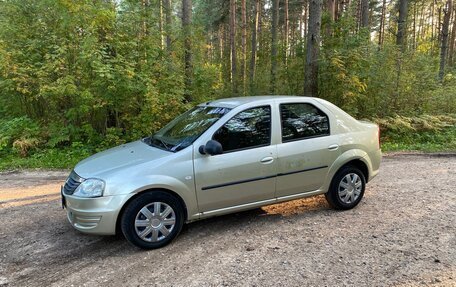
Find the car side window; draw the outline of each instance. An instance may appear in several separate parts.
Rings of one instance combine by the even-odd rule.
[[[316,107],[310,104],[304,103],[291,103],[289,104],[281,104],[280,109],[282,132],[282,142],[286,142],[291,141],[309,138],[328,135],[330,134],[329,120],[327,115]]]
[[[239,113],[228,121],[219,129],[214,134],[213,139],[221,143],[224,153],[227,152],[251,148],[269,145],[271,140],[271,110],[270,106],[262,106],[260,107],[250,108]]]

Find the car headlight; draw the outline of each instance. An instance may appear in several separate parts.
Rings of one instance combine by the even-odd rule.
[[[105,183],[103,180],[91,178],[84,181],[79,185],[73,194],[73,196],[82,197],[86,198],[99,197],[103,195],[103,192],[105,187]]]

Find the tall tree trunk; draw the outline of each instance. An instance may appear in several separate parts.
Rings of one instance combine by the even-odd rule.
[[[430,16],[429,18],[431,18],[431,38],[433,42],[434,40],[434,16],[435,12],[434,14],[435,4],[435,0],[432,0]]]
[[[361,0],[361,27],[366,28],[370,27],[369,26],[369,0]]]
[[[149,32],[148,29],[148,12],[150,4],[149,0],[141,0],[141,4],[143,11],[142,10],[141,28],[138,37],[138,45],[140,53],[138,54],[142,55],[142,59],[140,58],[138,62],[138,64],[147,63],[147,50],[144,44],[144,40],[147,36]]]
[[[326,0],[326,6],[327,12],[329,16],[329,22],[327,25],[326,34],[329,38],[332,34],[332,25],[335,20],[336,14],[336,0]]]
[[[442,27],[442,20],[441,22],[442,16],[442,7],[439,7],[438,11],[438,15],[437,28],[436,32],[438,36],[437,41],[438,44],[441,44],[441,39],[442,33],[441,35]]]
[[[210,62],[214,60],[213,52],[214,48],[214,35],[213,28],[214,26],[208,21],[206,25],[206,60]],[[205,11],[206,15],[210,15],[211,10],[209,5],[207,5]]]
[[[416,5],[417,7],[417,3],[416,1],[413,5],[413,34],[412,45],[412,49],[415,50],[416,48],[416,44],[417,38],[416,40],[417,31],[416,26],[417,10]]]
[[[396,44],[401,47],[402,50],[406,49],[405,48],[405,42],[407,23],[408,4],[408,0],[399,0],[399,15],[397,23],[398,28],[396,38]]]
[[[284,15],[285,33],[284,37],[285,35],[285,57],[284,59],[285,65],[286,68],[288,63],[289,43],[289,13],[288,0],[284,0]]]
[[[172,19],[171,0],[161,0],[163,1],[163,5],[165,16],[165,20],[166,28],[165,26],[166,40],[166,46],[168,53],[170,53],[172,49],[171,45],[172,45],[171,35]]]
[[[223,28],[223,44],[224,42],[223,49],[223,58],[222,62],[224,66],[224,77],[230,81],[226,81],[226,86],[225,86],[227,89],[229,84],[232,91],[233,87],[233,83],[231,81],[231,51],[230,30],[230,21],[225,21],[227,22],[222,24]]]
[[[327,12],[328,12],[331,22],[335,21],[336,15],[336,0],[327,0],[326,3]]]
[[[247,48],[246,44],[247,38],[247,27],[246,6],[246,0],[241,0],[241,6],[242,28],[242,36],[241,43],[242,49],[241,68],[242,90],[242,95],[244,95],[245,97],[246,91],[246,64]]]
[[[453,63],[454,56],[454,52],[456,36],[456,9],[453,8],[453,22],[450,40],[449,45],[449,62],[448,62],[450,66],[453,66],[454,62]]]
[[[299,24],[298,17],[299,10],[295,9],[290,13],[290,24],[291,22],[290,29],[290,34],[289,53],[289,58],[294,58],[295,56],[296,38],[297,28]]]
[[[193,74],[192,57],[192,47],[191,32],[192,4],[192,0],[182,0],[182,23],[184,35],[184,55],[185,81],[184,79],[185,87],[184,96],[186,101],[189,102],[192,100],[191,90]]]
[[[397,109],[397,105],[400,94],[402,67],[402,57],[406,47],[405,39],[406,35],[407,22],[408,0],[399,0],[399,16],[397,22],[398,29],[396,37],[396,44],[400,47],[401,51],[398,55],[396,62],[397,71],[396,78],[396,89],[392,98],[393,102],[392,107]]]
[[[249,74],[249,82],[250,94],[253,94],[254,88],[255,73],[256,65],[257,40],[257,34],[259,21],[260,9],[261,9],[260,4],[260,0],[255,0],[254,11],[253,13],[254,17],[254,21],[252,29],[251,50],[251,56]]]
[[[322,0],[310,0],[309,7],[309,25],[307,37],[306,66],[305,64],[304,96],[318,96],[318,61],[319,57],[320,37],[321,22],[322,6]]]
[[[271,41],[271,73],[270,90],[271,94],[274,94],[276,90],[277,65],[277,34],[278,24],[279,4],[279,0],[273,0],[272,5],[272,21],[271,32],[272,36]]]
[[[448,46],[449,24],[452,11],[452,0],[447,0],[446,6],[445,7],[443,11],[444,15],[443,24],[442,23],[441,44],[440,61],[439,76],[439,80],[443,80],[445,70],[446,54],[447,56]]]
[[[309,9],[308,11],[309,5],[309,0],[305,0],[304,7],[304,34],[303,34],[305,39],[307,39],[308,25],[308,15]]]
[[[432,45],[433,47],[434,39],[435,39],[434,32],[434,20],[435,10],[434,12],[435,8],[435,0],[433,0],[431,6],[430,18],[431,24],[431,33]]]
[[[159,1],[159,25],[160,43],[160,47],[163,51],[164,47],[164,27],[163,18],[164,20],[163,11],[163,5],[162,1]]]
[[[231,77],[232,91],[233,95],[237,95],[238,91],[237,90],[237,71],[236,60],[237,62],[236,51],[235,41],[236,35],[236,0],[230,0],[230,39],[231,61]]]
[[[379,29],[378,40],[378,44],[380,48],[383,44],[384,34],[385,21],[386,7],[386,0],[383,0],[382,5],[381,15]]]
[[[357,19],[356,24],[357,24],[355,29],[357,34],[361,26],[361,4],[362,0],[356,0],[356,21]]]
[[[150,1],[148,0],[142,0],[141,3],[142,3],[143,15],[142,24],[142,37],[146,37],[148,34],[148,10],[150,5]]]
[[[258,22],[258,30],[257,34],[258,48],[258,54],[260,54],[260,51],[264,51],[265,49],[264,50],[263,31],[263,15],[265,14],[264,9],[264,2],[261,0],[260,1],[260,6]]]
[[[423,0],[421,3],[421,10],[419,20],[419,27],[417,37],[417,43],[419,43],[420,39],[422,39],[423,38],[425,29],[424,24],[425,17],[424,14],[425,0]]]
[[[299,35],[299,40],[301,40],[303,35],[303,27],[304,15],[305,5],[306,5],[304,1],[304,3],[302,9],[299,14],[299,33],[298,31]]]
[[[218,50],[218,59],[219,63],[223,63],[223,47],[224,43],[223,38],[223,25],[219,25],[217,35],[218,33]]]
[[[345,0],[337,0],[336,5],[336,20],[340,19],[342,16],[344,12],[344,8],[346,3]]]

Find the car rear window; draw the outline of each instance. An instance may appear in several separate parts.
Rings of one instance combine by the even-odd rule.
[[[329,118],[326,114],[312,104],[304,103],[292,103],[288,104],[281,104],[280,109],[282,132],[282,142],[285,142],[303,139],[321,136],[325,136],[330,134]]]

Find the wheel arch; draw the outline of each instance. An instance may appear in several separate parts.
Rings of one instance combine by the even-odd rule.
[[[150,192],[159,191],[167,193],[173,196],[177,199],[178,199],[184,210],[184,222],[186,222],[188,218],[188,211],[187,206],[183,198],[176,192],[166,188],[158,188],[154,187],[156,188],[148,188],[135,193],[135,194],[128,199],[123,205],[118,214],[116,220],[116,234],[121,234],[120,224],[121,220],[120,220],[126,208],[130,202],[147,192]]]
[[[366,163],[359,158],[357,159],[353,159],[347,162],[338,169],[336,173],[341,169],[347,166],[353,166],[359,169],[363,174],[365,178],[366,183],[368,182],[369,178],[369,169]]]
[[[325,182],[321,189],[327,192],[334,177],[340,169],[347,165],[352,165],[360,169],[365,177],[366,183],[369,181],[369,177],[371,172],[371,165],[369,161],[370,160],[367,156],[367,153],[363,150],[359,149],[351,149],[346,151],[339,155],[339,156],[330,167],[329,171],[326,178]]]
[[[347,210],[355,207],[361,200],[363,196],[365,189],[367,181],[366,174],[368,175],[368,167],[362,160],[358,159],[353,159],[340,166],[337,170],[334,175],[332,179],[328,190],[325,194],[325,197],[331,207],[338,210]],[[359,188],[354,186],[352,191],[347,190],[348,186],[345,187],[346,196],[342,198],[340,192],[341,182],[346,178],[348,174],[352,174],[355,170],[359,170],[363,175],[363,176],[360,175],[356,180],[362,180],[362,176],[365,179],[364,184],[361,184],[361,188],[358,195],[354,194],[355,189]],[[354,180],[355,178],[350,177],[350,180]],[[346,184],[350,183],[346,180]]]

